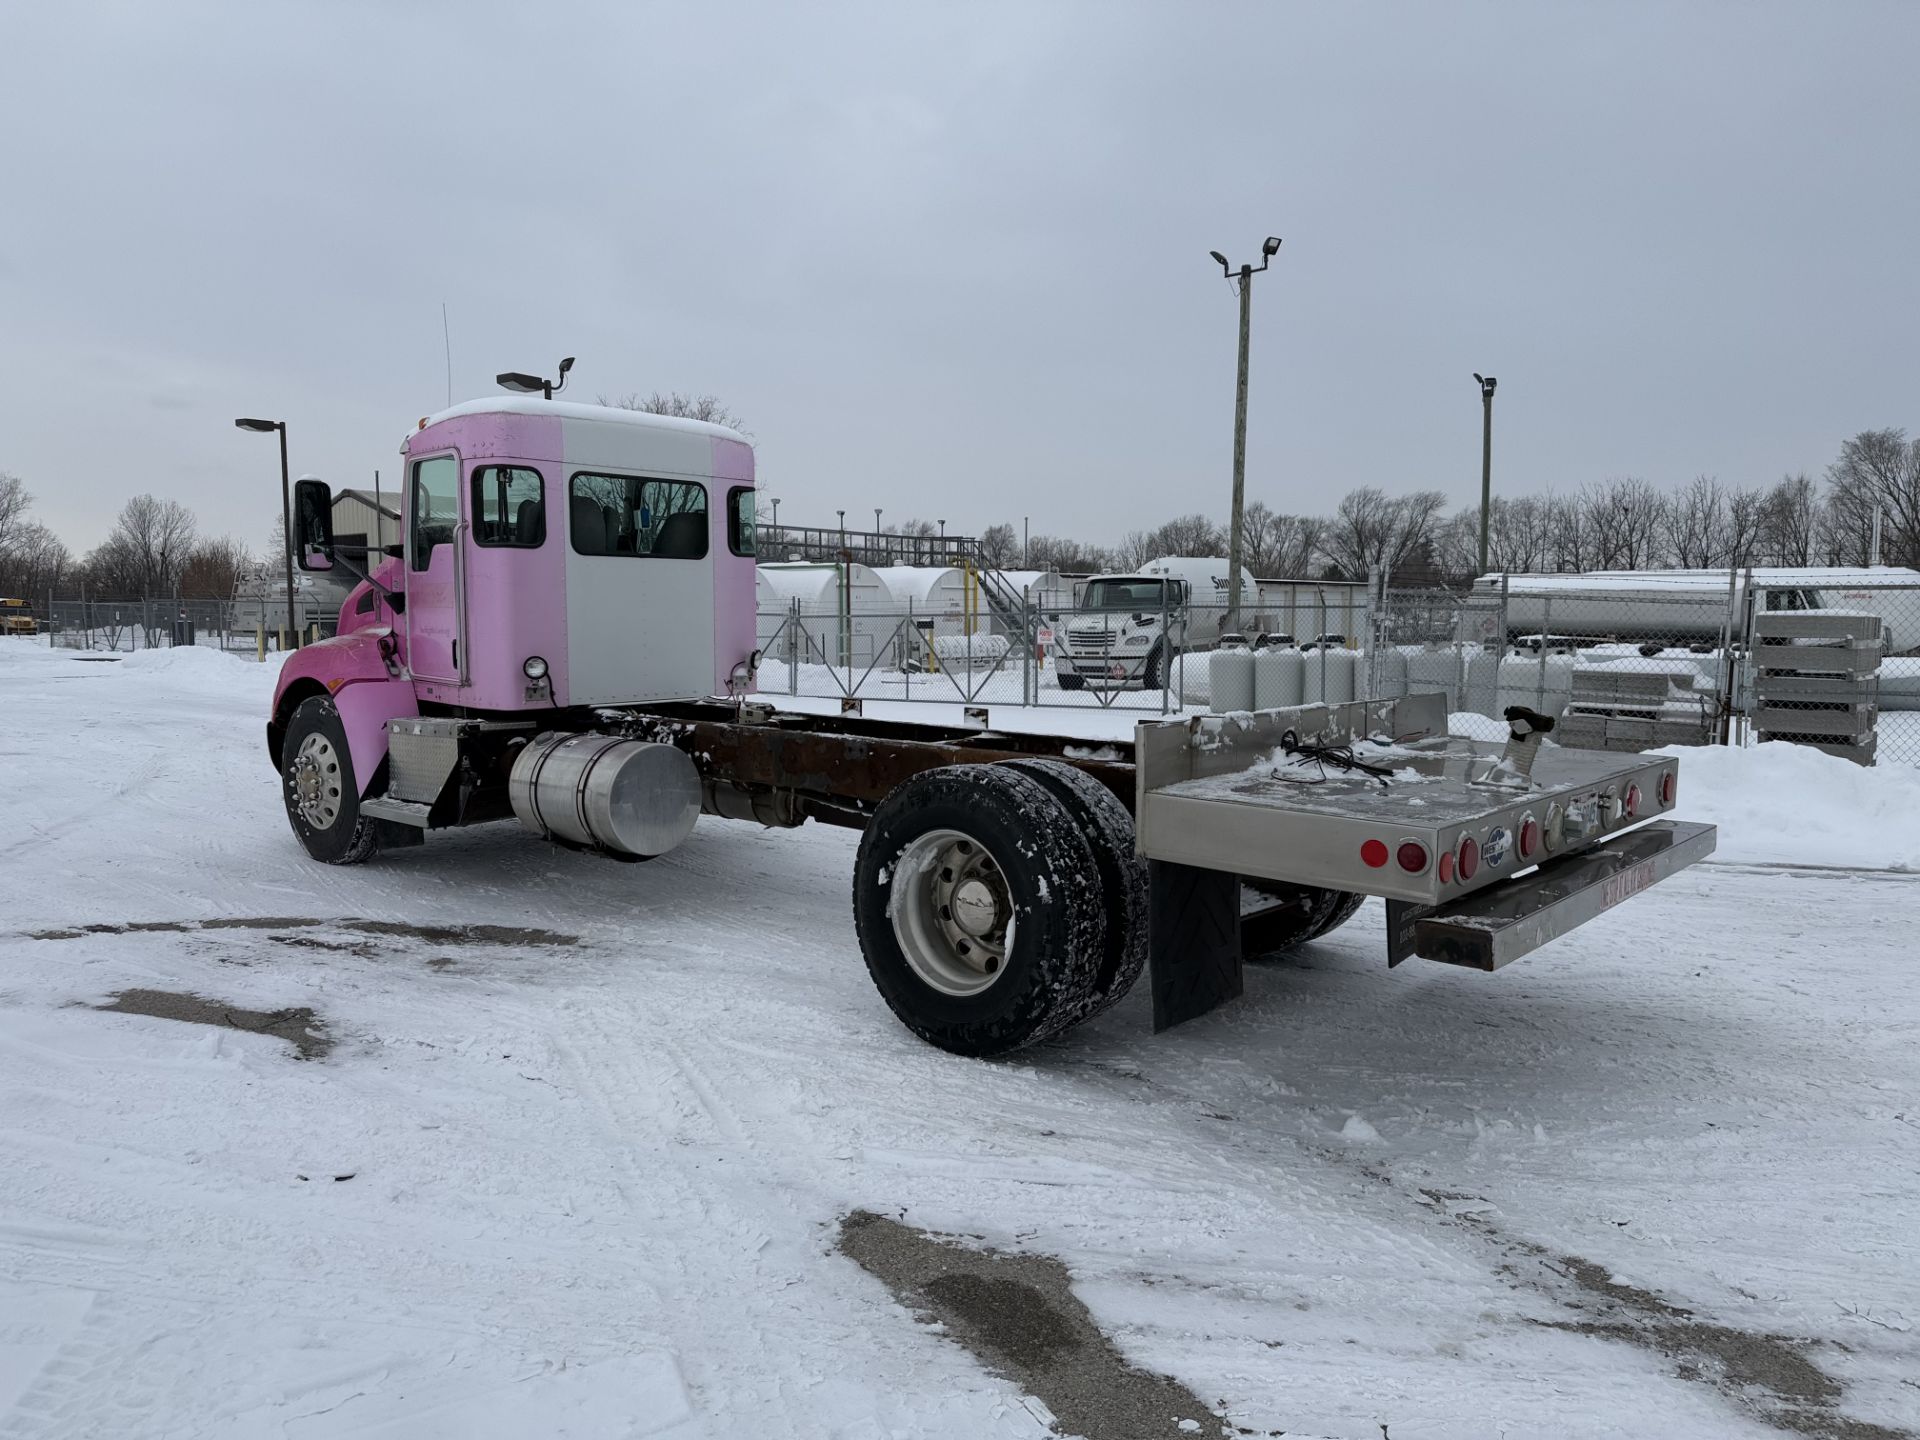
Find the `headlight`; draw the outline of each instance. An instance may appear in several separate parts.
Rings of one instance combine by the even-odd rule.
[[[1136,646],[1144,646],[1149,643],[1150,637],[1146,635],[1135,635],[1127,637],[1123,642],[1123,645],[1131,647]]]
[[[523,673],[528,679],[537,681],[544,678],[548,672],[548,663],[543,657],[535,656],[527,658],[523,664]]]

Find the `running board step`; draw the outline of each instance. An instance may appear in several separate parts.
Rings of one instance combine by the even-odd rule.
[[[1388,901],[1389,965],[1397,965],[1412,955],[1490,972],[1512,962],[1714,852],[1716,827],[1694,822],[1654,821],[1563,859],[1549,861],[1528,874],[1438,907]]]
[[[382,796],[363,799],[361,803],[361,811],[363,815],[421,829],[429,828],[430,804],[402,800]]]

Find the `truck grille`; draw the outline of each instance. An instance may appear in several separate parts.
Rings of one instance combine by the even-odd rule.
[[[1118,641],[1115,632],[1099,627],[1069,627],[1066,632],[1068,642],[1071,646],[1096,649],[1109,649]]]

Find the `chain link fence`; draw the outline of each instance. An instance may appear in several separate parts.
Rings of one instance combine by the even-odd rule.
[[[186,645],[204,646],[249,656],[285,648],[289,643],[284,613],[262,615],[256,603],[250,614],[244,601],[173,597],[98,598],[41,600],[28,611],[33,629],[20,628],[17,633],[33,635],[53,648],[121,653]],[[303,622],[299,638],[311,639],[333,632],[336,615],[322,620],[318,608],[297,610],[295,617]]]

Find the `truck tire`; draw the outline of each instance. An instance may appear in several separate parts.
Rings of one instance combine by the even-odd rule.
[[[1075,691],[1084,690],[1086,684],[1085,677],[1076,673],[1071,674],[1060,670],[1057,674],[1058,688],[1063,691]]]
[[[1143,672],[1143,688],[1149,690],[1165,690],[1167,681],[1166,672],[1166,652],[1164,647],[1156,646],[1148,656]]]
[[[1113,792],[1084,770],[1055,758],[1034,758],[1003,762],[1005,767],[1026,773],[1048,788],[1071,813],[1091,848],[1100,879],[1104,928],[1100,967],[1090,992],[1088,1006],[1074,1025],[1100,1014],[1122,999],[1139,979],[1147,961],[1149,885],[1147,862],[1138,854],[1133,817]]]
[[[1242,887],[1267,901],[1278,902],[1277,907],[1248,916],[1242,925],[1242,950],[1248,961],[1277,956],[1323,936],[1350,920],[1366,899],[1365,895],[1315,887],[1294,885],[1242,876]]]
[[[359,793],[343,726],[332,697],[313,696],[302,702],[291,717],[282,748],[283,796],[292,828],[311,858],[331,865],[361,863],[379,850],[379,823],[361,814]]]
[[[1100,969],[1105,931],[1098,867],[1073,813],[1037,778],[1000,765],[961,765],[925,771],[900,784],[882,800],[860,841],[853,886],[856,931],[870,975],[885,1002],[908,1029],[940,1049],[974,1058],[1002,1055],[1061,1031],[1085,1016]]]

